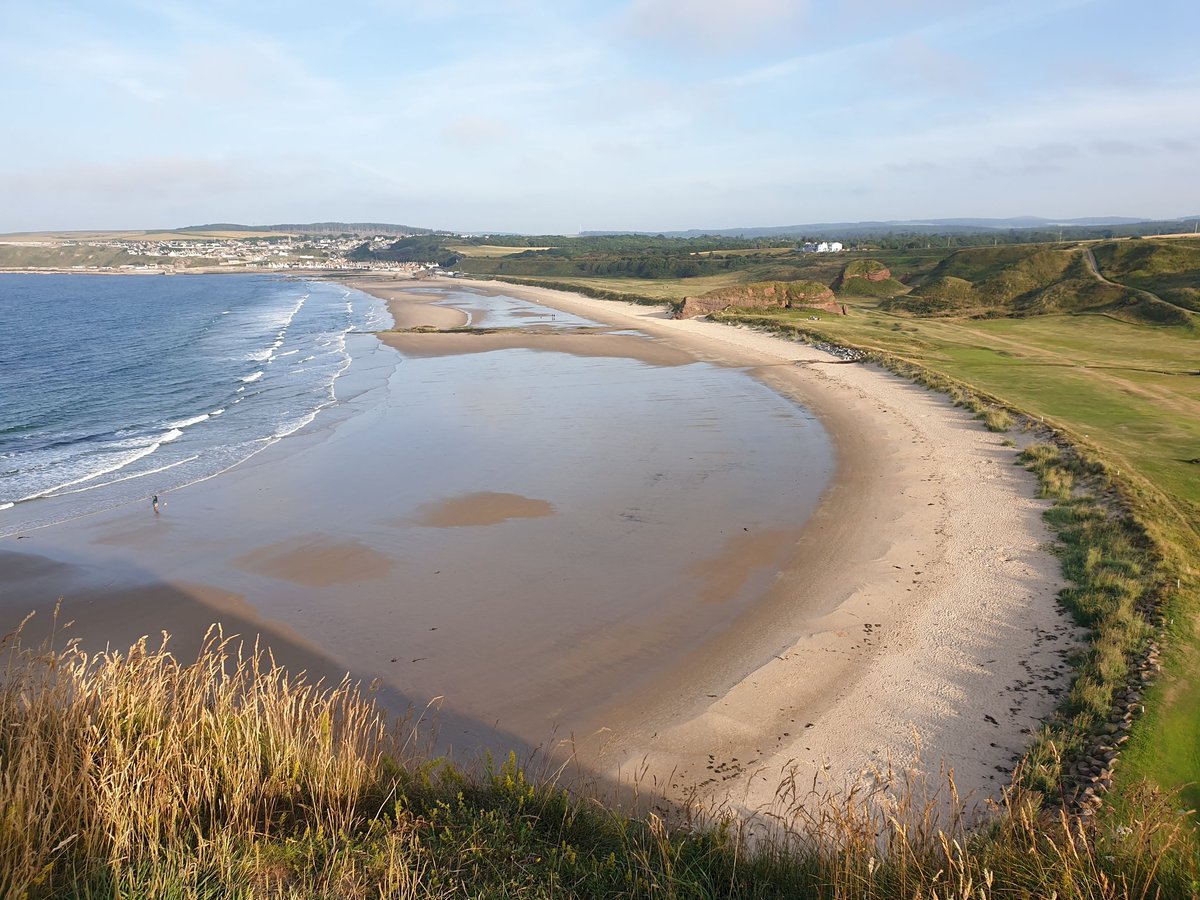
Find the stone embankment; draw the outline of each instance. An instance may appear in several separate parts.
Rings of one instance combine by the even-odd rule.
[[[1063,777],[1065,804],[1068,810],[1084,816],[1093,815],[1102,805],[1104,796],[1112,785],[1122,748],[1129,739],[1129,732],[1134,722],[1144,711],[1142,700],[1145,692],[1161,671],[1160,650],[1157,641],[1151,641],[1143,658],[1132,670],[1125,690],[1116,692],[1108,720],[1093,731],[1088,744],[1064,770]]]

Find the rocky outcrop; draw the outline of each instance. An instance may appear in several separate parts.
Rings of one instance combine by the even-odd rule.
[[[716,290],[699,296],[686,298],[674,315],[680,319],[706,315],[732,307],[754,309],[813,308],[841,314],[842,309],[835,299],[834,293],[827,285],[810,281],[790,282],[764,282]]]
[[[893,276],[889,268],[879,261],[867,259],[853,261],[847,265],[843,272],[842,278],[843,282],[856,278],[860,278],[873,282],[881,282],[889,279]]]

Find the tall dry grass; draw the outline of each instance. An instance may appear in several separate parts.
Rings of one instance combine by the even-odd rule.
[[[949,778],[934,792],[921,780],[888,773],[865,788],[820,796],[784,778],[769,834],[750,841],[745,818],[710,808],[689,821],[621,812],[590,796],[528,778],[515,759],[473,775],[414,751],[410,726],[389,726],[368,696],[349,681],[323,687],[289,675],[256,646],[244,647],[214,631],[196,660],[185,663],[142,640],[125,652],[88,655],[76,647],[27,649],[10,635],[0,692],[0,894],[5,897],[614,897],[1035,898],[1185,897],[1198,886],[1187,826],[1166,797],[1150,794],[1124,822],[1078,820],[1039,808],[1038,795],[1014,788],[979,826],[943,813],[962,806]]]
[[[259,649],[233,645],[214,629],[196,661],[184,664],[172,656],[165,643],[150,649],[145,638],[126,651],[89,655],[71,643],[63,650],[23,648],[11,635],[0,693],[0,764],[0,867],[7,890],[70,880],[115,879],[184,862],[198,869],[227,865],[229,848],[247,846],[274,830],[312,830],[333,834],[355,827],[367,787],[376,783],[385,754],[397,750],[378,710],[349,681],[325,688],[290,676]]]

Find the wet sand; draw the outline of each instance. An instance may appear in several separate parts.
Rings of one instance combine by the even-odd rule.
[[[864,365],[825,365],[832,358],[792,342],[708,322],[668,320],[663,311],[526,287],[453,282],[407,285],[390,296],[398,327],[458,327],[467,316],[438,304],[454,293],[472,310],[496,292],[641,334],[383,335],[401,354],[359,338],[353,352],[364,381],[328,416],[244,466],[168,497],[161,516],[126,509],[38,531],[0,544],[0,613],[15,621],[34,601],[45,611],[55,595],[99,611],[81,626],[98,640],[191,627],[194,621],[240,609],[237,628],[262,629],[302,666],[383,680],[393,703],[443,701],[440,746],[524,749],[570,738],[602,776],[643,769],[650,784],[679,799],[694,788],[752,810],[769,806],[783,775],[838,784],[923,744],[926,767],[952,766],[962,791],[992,792],[1066,682],[1063,657],[1074,636],[1053,601],[1061,583],[1030,476],[1013,465],[1015,451],[939,396]],[[837,448],[836,468],[811,428],[811,409]],[[119,595],[133,612],[115,625],[102,612]],[[548,383],[561,384],[572,405],[542,396]],[[515,416],[537,426],[525,434],[502,427]],[[749,372],[756,380],[723,378],[721,368]],[[377,282],[350,281],[382,296]],[[536,315],[516,308],[509,320]]]
[[[1006,784],[1013,763],[1070,682],[1065,657],[1081,637],[1055,601],[1063,583],[1032,476],[1013,463],[1025,436],[994,434],[937,394],[868,365],[845,365],[819,350],[763,333],[697,320],[671,320],[663,309],[600,300],[539,288],[482,282],[472,289],[503,292],[652,336],[662,343],[720,365],[750,366],[764,383],[817,412],[839,450],[836,478],[796,542],[797,553],[752,611],[650,688],[614,704],[608,714],[622,726],[606,736],[608,769],[642,773],[649,786],[681,801],[699,787],[699,796],[749,811],[779,808],[779,783],[792,779],[802,800],[809,786],[835,790],[894,765],[932,775],[949,769],[962,795],[980,800]]]
[[[444,329],[460,327],[468,324],[470,317],[466,313],[459,310],[436,305],[435,299],[426,294],[414,293],[413,289],[419,287],[423,283],[409,277],[375,276],[364,275],[339,280],[342,284],[371,294],[386,301],[390,313],[394,321],[394,327],[401,330],[422,327]]]
[[[356,679],[380,681],[394,705],[439,703],[437,747],[465,752],[520,753],[613,726],[606,709],[613,699],[657,680],[754,606],[792,554],[794,541],[779,539],[814,508],[832,469],[832,446],[813,416],[741,372],[705,365],[636,336],[594,333],[604,352],[546,352],[512,347],[465,354],[402,355],[372,335],[349,335],[354,362],[337,387],[340,400],[310,426],[219,477],[163,496],[158,514],[146,503],[36,530],[3,543],[12,572],[35,555],[76,574],[70,579],[13,577],[0,582],[0,610],[14,622],[32,605],[48,611],[57,596],[101,609],[117,591],[131,591],[143,605],[127,624],[149,634],[197,627],[178,607],[199,590],[244,603],[246,627],[290,637],[278,656],[287,663],[292,645],[320,648],[325,672],[350,671]],[[92,647],[127,640],[130,629],[96,615],[77,629]],[[494,321],[506,321],[512,305],[495,311]],[[487,307],[487,298],[471,295],[469,304]]]

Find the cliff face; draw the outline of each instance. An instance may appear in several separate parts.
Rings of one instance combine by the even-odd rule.
[[[824,284],[808,281],[791,282],[766,282],[716,290],[699,296],[686,298],[676,314],[676,318],[688,318],[705,315],[732,307],[755,309],[806,308],[817,308],[836,313],[842,312],[832,290]]]

